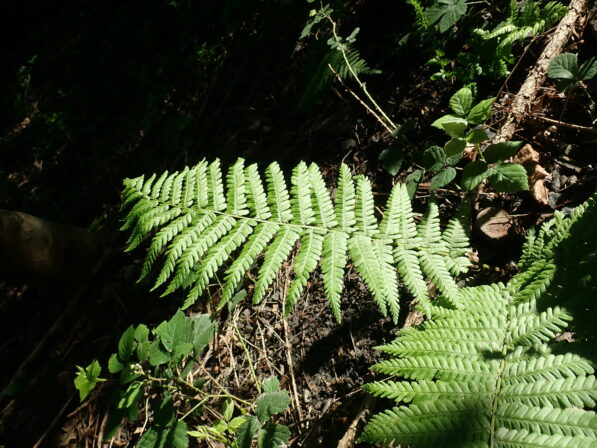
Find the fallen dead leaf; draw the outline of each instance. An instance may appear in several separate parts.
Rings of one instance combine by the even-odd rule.
[[[533,197],[537,202],[544,205],[548,205],[548,190],[544,180],[549,174],[539,163],[540,161],[540,155],[530,144],[526,144],[513,158],[513,162],[522,165],[527,172],[529,180],[529,187]]]

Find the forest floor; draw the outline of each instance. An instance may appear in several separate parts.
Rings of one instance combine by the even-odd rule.
[[[124,252],[124,238],[118,231],[119,158],[113,154],[86,172],[84,195],[75,194],[77,182],[69,185],[68,206],[59,205],[58,210],[79,209],[107,243],[107,253],[89,278],[67,284],[2,283],[0,287],[0,352],[3,356],[0,383],[3,389],[14,379],[0,400],[0,447],[34,446],[85,447],[131,447],[143,431],[143,420],[123,425],[110,443],[101,441],[111,407],[111,382],[102,383],[82,405],[72,384],[76,365],[86,365],[94,358],[105,360],[115,350],[118,337],[131,323],[156,323],[173,314],[179,304],[176,299],[159,299],[144,282],[136,284],[142,254]],[[244,303],[217,316],[218,330],[205,356],[191,374],[209,378],[214,391],[223,388],[241,399],[256,399],[255,379],[275,375],[292,397],[291,408],[279,422],[289,425],[292,435],[290,447],[355,447],[352,431],[364,424],[366,412],[385,404],[367,397],[359,387],[377,377],[369,368],[383,357],[373,347],[389,342],[411,316],[404,306],[398,328],[377,312],[364,285],[349,265],[342,304],[343,323],[336,323],[327,304],[319,275],[311,279],[304,296],[287,319],[278,293],[287,289],[290,277],[289,265],[277,279],[268,297],[258,307]],[[481,190],[474,207],[478,211],[487,207],[507,213],[506,236],[497,240],[474,224],[470,241],[479,260],[461,281],[461,285],[506,279],[516,271],[516,263],[525,234],[560,210],[565,213],[586,199],[597,186],[597,133],[593,116],[588,115],[582,95],[566,101],[550,82],[544,86],[528,117],[519,126],[516,138],[530,144],[547,176],[541,193],[500,194]],[[399,175],[394,179],[382,167],[376,156],[390,138],[341,90],[323,102],[307,120],[293,130],[279,123],[289,122],[268,95],[258,96],[249,113],[237,111],[232,103],[220,110],[220,118],[244,123],[242,128],[227,128],[218,141],[242,141],[243,151],[222,144],[222,153],[209,152],[209,157],[221,157],[227,162],[239,154],[251,161],[277,160],[289,167],[302,158],[318,162],[329,185],[333,185],[341,161],[348,164],[354,173],[366,174],[383,200],[393,182],[403,180],[415,167],[406,160]],[[428,124],[445,111],[450,86],[429,80],[429,68],[413,66],[399,91],[386,94],[396,121],[418,120]],[[67,159],[40,184],[35,169],[27,160],[10,166],[10,175],[21,180],[21,198],[37,189],[54,188],[68,169],[79,169],[81,160]],[[493,129],[499,128],[501,118],[509,106],[507,95],[515,91],[533,61],[526,61],[518,68],[498,99]],[[462,199],[460,190],[445,188],[437,194],[444,219]],[[594,37],[588,31],[569,45],[577,52],[597,48]],[[422,211],[430,196],[429,184],[422,183],[416,193],[415,208]],[[13,375],[40,342],[45,345],[17,379]],[[213,311],[217,296],[192,309],[194,313]],[[1,207],[19,208],[19,200],[5,200]],[[5,140],[13,139],[17,148],[23,143],[7,132]],[[597,87],[594,82],[588,88],[597,98]],[[124,164],[134,165],[134,159],[124,157]],[[40,163],[53,164],[51,155]],[[97,190],[95,203],[88,202]],[[273,154],[276,145],[283,149]]]

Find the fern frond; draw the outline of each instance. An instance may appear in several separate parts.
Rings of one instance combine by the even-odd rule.
[[[411,405],[397,407],[374,416],[364,429],[361,441],[417,447],[437,446],[522,447],[597,446],[597,417],[589,410],[597,405],[597,383],[592,362],[581,355],[579,342],[554,344],[554,339],[577,321],[571,311],[551,303],[562,303],[571,296],[568,292],[576,278],[570,278],[565,265],[558,265],[559,257],[569,253],[582,260],[592,259],[597,251],[594,229],[597,206],[594,198],[568,218],[558,217],[530,239],[525,248],[525,268],[506,285],[499,284],[460,289],[458,299],[462,309],[443,308],[450,303],[444,298],[430,306],[433,319],[418,327],[400,331],[397,340],[378,348],[392,357],[373,366],[376,371],[410,380],[377,382],[364,386],[369,393]],[[591,276],[585,287],[595,292],[595,277]],[[548,274],[541,278],[542,268],[559,267]],[[574,352],[560,354],[567,345]],[[428,230],[427,234],[434,235],[437,230]]]
[[[406,188],[398,183],[393,189],[380,227],[376,218],[374,199],[370,182],[362,176],[352,177],[348,166],[341,165],[335,202],[331,197],[318,166],[301,163],[292,171],[290,193],[280,167],[275,162],[267,167],[263,183],[256,165],[245,166],[240,158],[227,172],[225,189],[219,161],[205,162],[178,172],[125,181],[123,209],[128,211],[122,228],[131,230],[129,249],[135,248],[156,229],[143,265],[142,276],[148,275],[158,259],[164,259],[153,289],[167,283],[164,296],[180,289],[190,289],[184,306],[189,306],[215,281],[220,270],[225,270],[220,308],[238,291],[244,276],[264,256],[258,271],[253,297],[256,303],[261,300],[286,263],[293,274],[287,297],[288,310],[292,309],[317,266],[321,265],[323,285],[334,315],[340,321],[340,302],[348,256],[372,293],[379,308],[396,322],[399,314],[398,275],[421,303],[430,305],[423,271],[447,297],[450,292],[445,261],[451,249],[456,255],[465,250],[464,238],[452,223],[442,235],[436,209],[417,231]],[[291,255],[299,240],[299,248],[292,268]]]

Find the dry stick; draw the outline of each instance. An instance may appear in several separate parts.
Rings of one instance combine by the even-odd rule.
[[[295,407],[299,417],[299,422],[303,422],[303,416],[300,404],[298,397],[298,392],[294,370],[294,365],[292,360],[291,351],[292,347],[289,340],[288,336],[290,332],[287,320],[287,317],[282,319],[284,330],[284,336],[288,368],[290,373],[292,388],[293,403]],[[285,316],[286,312],[285,307],[286,301],[282,299],[282,315]],[[287,283],[285,280],[284,285],[284,292],[283,297],[287,297]]]
[[[346,91],[350,94],[364,107],[365,107],[368,112],[373,115],[378,122],[389,132],[392,134],[393,130],[382,118],[353,91],[346,85],[338,73],[334,69],[329,63],[328,67],[336,77],[342,85]]]
[[[353,68],[348,58],[346,53],[345,46],[337,48],[341,51],[345,63],[351,74],[360,87],[363,92],[379,113],[383,116],[386,121],[386,130],[388,125],[394,128],[389,132],[392,133],[397,127],[395,123],[394,123],[377,103],[368,91],[366,84],[362,82]],[[336,24],[330,16],[326,14],[326,18],[331,22],[332,26],[332,32],[335,39],[339,42],[339,37],[336,31]]]
[[[537,120],[553,124],[559,126],[586,132],[597,133],[597,128],[578,125],[565,122],[557,120],[542,116],[534,116]]]
[[[549,42],[541,54],[537,62],[520,88],[518,93],[515,97],[508,115],[504,123],[494,138],[496,142],[510,140],[516,131],[516,124],[521,121],[529,109],[531,104],[535,98],[539,89],[543,84],[546,78],[548,66],[552,58],[561,53],[575,29],[577,23],[587,17],[588,0],[572,0],[569,6],[568,12],[558,25],[555,30]]]

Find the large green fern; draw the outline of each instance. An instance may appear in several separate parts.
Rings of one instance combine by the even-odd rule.
[[[528,241],[520,264],[522,271],[508,283],[462,289],[458,297],[463,308],[454,310],[447,302],[437,301],[432,307],[433,319],[420,327],[400,331],[396,341],[379,348],[393,357],[374,366],[378,372],[405,379],[370,383],[364,388],[372,394],[408,404],[375,415],[366,426],[360,439],[371,443],[431,447],[597,447],[597,414],[587,410],[596,407],[597,387],[592,361],[578,354],[583,340],[572,343],[554,343],[554,338],[568,328],[576,329],[573,308],[564,308],[572,298],[586,291],[596,292],[596,268],[597,240],[594,229],[597,218],[596,196],[583,206],[577,208],[569,218],[559,215]],[[559,266],[563,253],[573,253],[579,265]],[[585,297],[585,313],[596,297]],[[568,280],[577,271],[577,285]]]
[[[459,306],[459,294],[453,277],[467,269],[468,237],[458,216],[441,233],[437,205],[432,201],[420,224],[416,225],[406,186],[398,184],[392,189],[382,221],[375,217],[373,196],[370,181],[361,175],[353,178],[347,165],[341,165],[336,193],[333,202],[317,165],[301,163],[292,171],[290,193],[278,164],[273,163],[265,170],[265,186],[255,165],[245,166],[241,158],[227,172],[225,189],[219,162],[203,162],[179,172],[125,180],[123,209],[127,211],[122,229],[131,229],[128,251],[134,249],[149,235],[153,235],[140,276],[148,275],[158,259],[163,259],[154,288],[166,285],[164,295],[181,288],[190,288],[184,307],[194,303],[225,264],[221,302],[225,304],[241,285],[242,280],[263,253],[263,259],[254,284],[253,302],[261,301],[297,245],[298,250],[294,258],[293,273],[286,300],[289,310],[301,296],[309,278],[320,264],[325,292],[337,321],[341,319],[340,302],[344,281],[344,272],[349,259],[370,290],[377,305],[385,316],[388,311],[395,323],[398,319],[399,307],[398,273],[408,289],[426,310],[431,310],[425,275],[431,280],[453,306]]]

